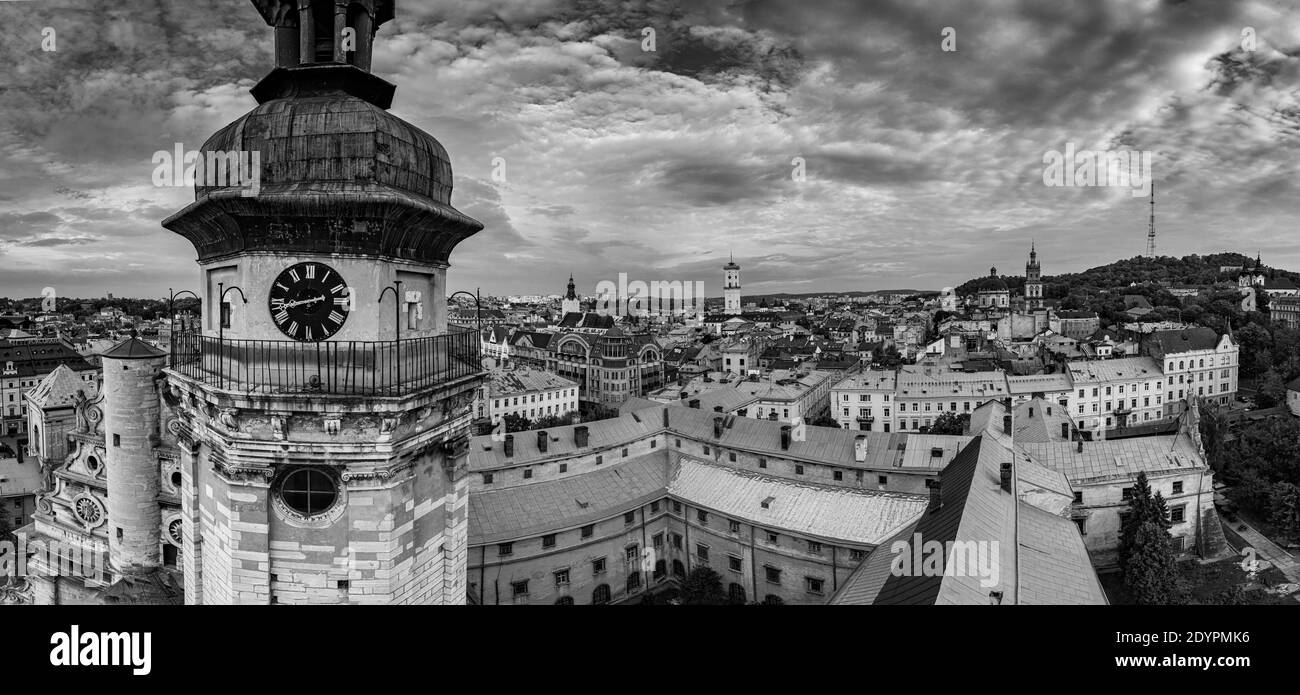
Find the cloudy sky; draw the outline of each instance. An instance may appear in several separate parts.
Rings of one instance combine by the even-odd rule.
[[[453,252],[449,285],[497,294],[560,292],[571,271],[585,293],[603,279],[703,280],[710,295],[720,295],[721,266],[734,251],[747,293],[952,286],[993,266],[1019,274],[1032,238],[1048,273],[1074,271],[1144,252],[1148,203],[1121,187],[1048,187],[1043,183],[1044,153],[1065,148],[1150,151],[1156,188],[1159,251],[1173,255],[1239,249],[1279,266],[1300,269],[1300,146],[1300,8],[1289,2],[1202,0],[955,1],[799,0],[718,1],[398,0],[397,17],[378,32],[374,71],[398,86],[393,112],[435,135],[449,149],[455,174],[454,205],[486,225]],[[0,5],[0,296],[36,296],[48,285],[66,296],[157,296],[197,285],[193,248],[158,223],[193,199],[192,190],[153,187],[151,156],[180,142],[189,150],[256,104],[247,92],[271,67],[272,33],[247,0],[34,0]],[[54,28],[55,52],[40,50],[45,27]],[[504,181],[493,180],[493,159],[504,161]],[[653,29],[654,51],[645,50],[646,28]],[[946,33],[957,50],[943,51]]]

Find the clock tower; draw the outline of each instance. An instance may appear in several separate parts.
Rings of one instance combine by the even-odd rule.
[[[473,395],[482,380],[477,334],[447,326],[446,274],[452,249],[483,226],[451,206],[452,174],[447,150],[431,136],[388,112],[396,87],[369,72],[375,31],[394,16],[394,0],[252,0],[274,32],[276,67],[250,91],[258,106],[209,138],[200,150],[194,202],[162,223],[191,242],[196,250],[205,309],[201,332],[176,337],[163,395],[177,408],[181,457],[185,599],[189,603],[463,603],[466,599],[467,432]]]

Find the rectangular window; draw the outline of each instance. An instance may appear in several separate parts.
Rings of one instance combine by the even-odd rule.
[[[1183,481],[1174,481],[1173,484],[1173,494],[1181,494],[1183,491]]]
[[[800,464],[796,464],[795,469],[795,473],[798,475],[804,475],[804,467]]]
[[[866,558],[866,551],[858,549],[851,549],[850,552],[850,559],[853,561],[857,561],[859,562]]]
[[[532,470],[526,467],[523,472],[523,479],[530,479],[533,477]]]
[[[1135,488],[1130,487],[1126,487],[1122,489],[1122,500],[1127,500],[1131,499]]]
[[[523,580],[519,581],[511,582],[512,598],[515,598],[528,595],[529,591],[528,586],[528,580]]]
[[[883,475],[878,476],[878,484],[883,486],[888,484],[888,477]]]
[[[779,585],[781,578],[781,569],[770,566],[764,566],[766,581],[771,584]]]
[[[708,515],[706,511],[702,510],[697,510],[697,519],[700,524],[707,524],[708,520]]]
[[[766,535],[768,543],[775,544],[778,542],[778,533],[768,531]]]
[[[743,561],[741,557],[733,555],[730,555],[728,559],[729,561],[729,569],[734,572],[743,572]]]
[[[822,550],[822,546],[820,542],[810,541],[808,543],[808,552],[813,553],[820,553]]]
[[[635,511],[629,511],[624,514],[624,518],[625,524],[631,525],[635,522]]]
[[[842,481],[843,477],[842,471],[837,470],[833,472],[833,480],[838,481]]]
[[[682,512],[682,506],[680,502],[673,500],[672,503],[672,508],[674,513],[681,514]]]
[[[656,500],[657,501],[652,501],[650,507],[651,513],[658,513],[660,506],[660,502]]]
[[[737,458],[735,453],[730,451],[728,455],[730,463],[731,462],[736,462]]]
[[[823,579],[811,577],[805,577],[806,589],[808,593],[816,595],[823,595],[824,581]]]
[[[663,546],[664,536],[663,532],[654,534],[652,537],[652,543],[655,548],[660,548]]]
[[[510,556],[512,553],[512,543],[502,543],[498,545],[498,555],[501,557]]]
[[[636,562],[638,559],[640,554],[638,545],[630,545],[625,550],[625,558],[627,562]]]
[[[735,520],[729,520],[729,532],[734,533],[740,533],[740,522]]]
[[[1083,493],[1080,491],[1075,491],[1074,494],[1074,500],[1073,500],[1075,504],[1083,504]]]
[[[767,458],[760,458],[758,463],[759,469],[767,469]]]
[[[592,569],[593,575],[599,575],[604,573],[606,568],[606,559],[602,557],[592,561]]]
[[[569,571],[566,567],[566,569],[558,570],[554,572],[555,582],[556,587],[570,584]]]
[[[683,542],[683,538],[680,534],[672,533],[673,547],[678,550],[682,549]]]
[[[594,535],[594,525],[588,525],[581,527],[581,538],[588,538]]]
[[[1171,523],[1182,523],[1185,519],[1185,505],[1181,505],[1170,510],[1170,519]]]
[[[553,548],[556,544],[556,534],[547,534],[542,537],[542,542],[543,548]]]
[[[494,475],[491,473],[483,473],[483,484],[492,484],[494,480]]]
[[[709,558],[709,546],[701,544],[697,544],[697,556],[700,560],[707,561]]]
[[[596,457],[595,464],[598,465],[602,465],[603,463],[603,455],[597,455]]]

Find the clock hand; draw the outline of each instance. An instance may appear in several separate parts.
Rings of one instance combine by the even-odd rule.
[[[285,308],[291,308],[306,304],[318,302],[324,300],[324,296],[317,296],[319,297],[284,303],[281,307]]]

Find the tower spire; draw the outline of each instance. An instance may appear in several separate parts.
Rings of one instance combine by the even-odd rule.
[[[1151,182],[1149,228],[1147,238],[1147,243],[1146,256],[1153,258],[1156,256],[1156,236],[1154,224],[1155,216],[1155,211],[1154,190],[1155,186],[1154,181]]]

